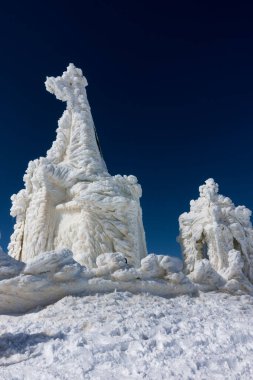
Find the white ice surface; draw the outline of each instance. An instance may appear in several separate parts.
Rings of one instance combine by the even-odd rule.
[[[171,299],[167,299],[145,294],[133,295],[126,292],[84,297],[66,297],[42,310],[21,316],[0,316],[0,379],[5,380],[49,380],[94,379],[98,380],[163,379],[214,380],[235,379],[253,379],[253,333],[252,328],[253,298],[249,296],[235,296],[219,293],[201,293],[199,297],[192,298],[186,295]]]

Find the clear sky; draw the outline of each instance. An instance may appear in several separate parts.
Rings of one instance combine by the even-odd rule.
[[[253,37],[252,6],[247,2],[220,2],[216,5],[207,1],[123,1],[115,0],[51,1],[31,2],[14,0],[1,5],[0,20],[1,59],[0,64],[0,124],[1,134],[0,145],[1,179],[0,216],[1,244],[5,249],[14,224],[9,214],[11,195],[23,187],[22,178],[27,167],[28,161],[44,155],[54,139],[57,121],[66,106],[44,90],[45,75],[61,75],[70,61],[81,67],[89,82],[87,91],[104,156],[111,174],[135,174],[143,188],[142,208],[149,252],[179,254],[179,247],[175,240],[178,233],[178,216],[189,209],[189,201],[198,196],[198,188],[207,178],[212,177],[219,183],[221,193],[232,198],[235,204],[244,204],[253,210],[252,136],[253,118]]]

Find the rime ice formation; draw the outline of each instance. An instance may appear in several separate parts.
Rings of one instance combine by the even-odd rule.
[[[46,156],[30,162],[24,178],[25,186],[18,194],[12,196],[12,216],[16,217],[16,223],[9,247],[10,257],[0,249],[0,313],[19,313],[54,302],[68,295],[89,295],[119,291],[135,293],[149,293],[156,296],[169,297],[185,294],[194,295],[215,289],[232,294],[248,293],[253,296],[253,231],[250,219],[251,212],[244,206],[235,207],[230,199],[218,194],[218,185],[210,178],[199,188],[201,197],[190,203],[190,212],[182,214],[179,219],[180,229],[179,241],[182,247],[184,262],[174,257],[151,254],[147,255],[140,203],[141,188],[134,176],[111,176],[108,172],[102,156],[85,89],[87,82],[81,70],[70,64],[61,77],[51,77],[46,79],[46,88],[60,100],[67,102],[67,108],[59,121],[56,139]]]
[[[251,211],[244,206],[240,206],[236,207],[229,198],[218,194],[218,186],[213,179],[208,179],[203,186],[199,187],[200,196],[196,201],[192,200],[190,203],[190,212],[182,214],[179,218],[180,232],[179,241],[181,244],[184,260],[185,271],[193,281],[207,285],[219,287],[225,286],[226,281],[228,281],[226,286],[231,289],[241,288],[243,290],[248,290],[252,292],[253,276],[253,233],[252,226],[250,221]]]
[[[108,172],[102,156],[86,93],[87,82],[81,71],[71,63],[61,77],[50,77],[45,81],[46,89],[58,99],[67,102],[67,107],[59,121],[56,139],[46,156],[30,162],[24,178],[25,188],[11,198],[12,202],[11,215],[16,218],[16,223],[9,247],[9,252],[15,259],[26,261],[43,252],[66,248],[72,250],[75,260],[81,264],[91,267],[96,266],[96,259],[101,253],[121,251],[129,263],[138,266],[141,260],[146,254],[146,246],[142,218],[142,213],[139,200],[141,196],[141,188],[135,176],[111,176]]]
[[[146,293],[166,297],[188,294],[192,295],[197,293],[197,287],[181,272],[182,266],[180,260],[164,256],[150,255],[141,260],[141,265],[138,269],[126,263],[125,256],[118,252],[101,254],[97,257],[96,262],[97,267],[89,268],[81,265],[74,260],[71,251],[66,249],[58,251],[45,252],[29,260],[26,264],[9,257],[3,252],[0,256],[0,267],[5,273],[5,277],[1,277],[2,272],[0,270],[0,314],[25,312],[38,306],[43,306],[56,301],[68,295],[88,295],[118,291],[127,291],[133,293]],[[11,261],[12,273],[9,269],[9,266],[5,261]]]

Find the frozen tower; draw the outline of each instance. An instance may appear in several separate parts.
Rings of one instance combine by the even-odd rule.
[[[9,247],[9,252],[14,258],[24,261],[28,260],[43,252],[63,248],[68,248],[72,250],[74,257],[80,263],[91,267],[95,265],[96,257],[102,253],[119,251],[124,254],[129,263],[138,266],[141,260],[146,254],[145,238],[142,220],[142,213],[139,200],[141,196],[141,188],[135,176],[111,176],[108,172],[102,156],[86,93],[87,82],[81,71],[71,63],[61,77],[48,77],[45,83],[47,90],[56,96],[56,98],[67,103],[67,107],[58,123],[56,140],[45,157],[30,162],[24,178],[25,188],[17,194],[12,196],[12,203],[11,215],[16,217],[16,223]]]

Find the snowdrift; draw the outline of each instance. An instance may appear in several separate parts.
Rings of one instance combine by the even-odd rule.
[[[253,294],[253,285],[243,277],[238,260],[238,254],[235,250],[231,266],[227,269],[227,279],[214,271],[208,260],[200,260],[195,267],[195,271],[188,276],[183,273],[183,264],[181,260],[174,257],[151,254],[142,259],[140,268],[131,267],[122,253],[108,253],[98,256],[96,262],[97,268],[88,268],[79,264],[73,258],[71,250],[64,249],[44,253],[25,263],[16,260],[7,255],[1,250],[0,255],[0,314],[17,313],[23,313],[35,308],[47,305],[69,295],[80,295],[84,296],[121,291],[126,291],[134,294],[146,293],[167,298],[183,295],[198,295],[199,290],[204,291],[217,290],[233,294]]]
[[[183,294],[193,295],[197,293],[197,287],[181,272],[182,263],[179,259],[163,256],[149,255],[141,261],[141,267],[137,269],[128,265],[124,256],[120,253],[108,253],[100,255],[97,259],[97,267],[89,269],[75,261],[71,251],[65,249],[63,250],[44,253],[36,257],[25,264],[10,257],[1,251],[0,258],[0,314],[13,313],[22,313],[39,306],[43,306],[56,301],[67,295],[88,295],[118,291],[127,291],[133,293],[146,293],[166,297],[171,297]]]

